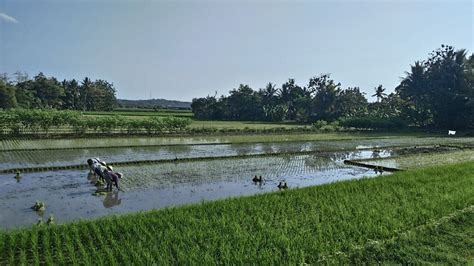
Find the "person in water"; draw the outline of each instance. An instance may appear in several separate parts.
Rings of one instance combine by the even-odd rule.
[[[104,172],[107,168],[108,167],[106,163],[98,158],[91,158],[93,159],[88,159],[87,162],[89,166],[91,172],[93,172],[99,179],[100,180],[105,180]]]
[[[120,190],[119,181],[122,177],[123,176],[122,173],[118,173],[114,172],[112,166],[108,166],[103,172],[105,180],[107,185],[106,188],[108,191],[112,191],[113,187],[114,184],[118,190]]]

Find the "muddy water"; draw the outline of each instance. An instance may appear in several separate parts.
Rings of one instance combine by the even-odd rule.
[[[45,220],[52,214],[58,223],[107,215],[147,210],[238,196],[249,195],[266,192],[277,191],[277,185],[280,180],[285,179],[290,187],[295,188],[322,184],[342,180],[353,179],[376,175],[373,171],[362,168],[347,166],[342,163],[342,159],[357,159],[389,156],[390,151],[375,152],[367,151],[355,151],[341,154],[336,153],[327,155],[325,159],[298,157],[285,157],[281,160],[290,162],[280,169],[276,168],[272,165],[263,163],[250,168],[239,161],[235,162],[233,167],[229,167],[229,160],[216,161],[220,167],[202,167],[198,169],[190,162],[177,163],[172,173],[160,171],[161,167],[147,169],[147,176],[135,178],[135,186],[131,183],[123,182],[125,192],[113,192],[103,196],[92,196],[97,188],[92,185],[87,171],[61,171],[24,174],[19,181],[11,175],[0,175],[0,227],[7,228],[32,225],[42,216]],[[30,209],[37,199],[46,203],[46,211],[40,214]],[[254,174],[263,173],[266,180],[263,184],[254,184],[251,180]],[[285,174],[269,175],[273,171],[281,171]],[[147,186],[151,182],[156,182],[156,186]]]

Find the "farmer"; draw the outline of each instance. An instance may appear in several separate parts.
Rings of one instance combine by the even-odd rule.
[[[89,166],[91,172],[95,173],[97,177],[101,180],[104,180],[105,178],[103,171],[108,167],[106,163],[102,161],[98,158],[91,158],[93,159],[88,159],[87,162]]]
[[[120,190],[119,183],[119,179],[121,179],[123,175],[121,174],[123,173],[117,173],[113,171],[113,167],[112,166],[108,166],[107,168],[103,170],[104,177],[107,184],[106,189],[111,192],[114,184],[118,190]]]

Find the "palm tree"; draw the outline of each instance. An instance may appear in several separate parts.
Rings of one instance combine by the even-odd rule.
[[[270,82],[266,85],[266,86],[263,92],[264,96],[270,101],[272,101],[275,96],[276,98],[276,95],[278,91],[275,87],[275,85]]]
[[[388,95],[387,94],[383,92],[385,91],[385,90],[382,85],[379,85],[379,86],[375,88],[375,94],[371,96],[373,97],[374,96],[378,97],[377,98],[377,102],[381,102],[379,101]]]

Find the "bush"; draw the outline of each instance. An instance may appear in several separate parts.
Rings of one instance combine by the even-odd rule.
[[[339,120],[340,125],[347,128],[370,129],[380,129],[384,130],[391,129],[402,129],[406,127],[406,123],[398,118],[385,118],[387,119],[382,118],[364,117],[358,118],[343,118]]]
[[[316,129],[320,129],[328,124],[327,121],[323,120],[319,120],[315,122],[312,125],[312,127]]]
[[[89,130],[96,133],[99,132],[109,134],[119,131],[123,133],[140,133],[145,131],[149,134],[167,132],[185,131],[191,122],[189,119],[182,118],[178,118],[170,116],[165,118],[151,117],[144,120],[136,120],[127,118],[119,115],[95,117],[84,116],[80,112],[74,111],[60,111],[52,109],[39,110],[13,109],[4,111],[0,112],[0,134],[17,135],[25,133],[31,133],[36,134],[43,133],[47,133],[53,128],[69,127],[68,130],[76,134],[84,134]]]

